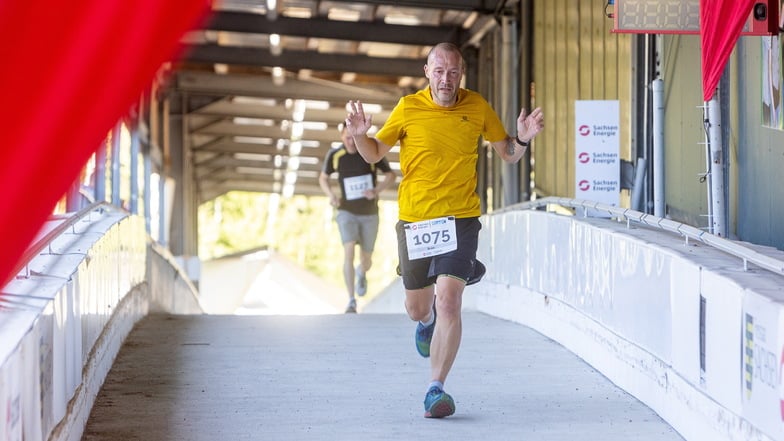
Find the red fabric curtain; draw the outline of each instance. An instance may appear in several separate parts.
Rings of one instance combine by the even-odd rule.
[[[127,113],[151,82],[162,63],[177,56],[182,49],[178,41],[185,32],[199,25],[209,12],[210,0],[82,0],[75,2],[39,0],[0,0],[0,25],[4,38],[0,39],[0,86],[3,90],[0,120],[3,126],[0,141],[0,228],[2,248],[0,255],[0,286],[10,280],[21,256],[34,238],[57,202],[67,191],[92,153],[98,148],[114,124]]]
[[[703,97],[704,101],[709,101],[713,95],[725,66],[746,21],[749,17],[755,0],[700,0],[700,28],[701,44]]]

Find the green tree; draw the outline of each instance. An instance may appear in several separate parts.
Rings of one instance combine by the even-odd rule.
[[[208,260],[265,246],[282,254],[306,269],[334,284],[342,287],[343,248],[334,218],[336,212],[324,196],[296,196],[284,198],[274,194],[242,192],[230,192],[199,206],[199,252],[201,260]],[[370,296],[374,295],[394,280],[397,261],[397,248],[394,227],[397,217],[397,203],[389,201],[380,201],[380,226],[374,254],[374,265],[368,276]]]

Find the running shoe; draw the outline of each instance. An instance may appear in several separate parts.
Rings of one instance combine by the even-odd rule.
[[[366,274],[360,270],[362,270],[361,266],[357,266],[355,270],[357,280],[356,283],[356,291],[357,295],[361,297],[365,295],[367,291],[367,283]]]
[[[433,308],[433,323],[427,327],[418,321],[415,334],[416,349],[421,356],[426,358],[430,356],[430,346],[435,326],[437,316],[435,308]]]
[[[424,418],[442,418],[454,414],[455,410],[455,404],[452,397],[437,386],[433,386],[428,391],[425,397],[424,404],[425,411]]]
[[[356,301],[353,299],[349,301],[345,310],[345,313],[355,313],[357,312],[356,307]]]

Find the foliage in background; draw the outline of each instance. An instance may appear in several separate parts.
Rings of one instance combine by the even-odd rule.
[[[263,233],[267,222],[267,211],[263,208],[266,204],[267,195],[239,192],[230,192],[201,205],[198,211],[199,239],[199,255],[202,260],[208,260],[265,245]]]
[[[266,193],[230,192],[199,206],[199,256],[203,261],[264,246],[269,247],[334,285],[342,287],[343,247],[334,218],[336,213],[326,197],[314,196],[296,196],[285,198]],[[397,247],[394,225],[397,220],[397,203],[393,201],[380,201],[380,225],[372,267],[368,275],[369,295],[376,294],[394,280],[397,263]],[[354,261],[358,263],[358,247]]]

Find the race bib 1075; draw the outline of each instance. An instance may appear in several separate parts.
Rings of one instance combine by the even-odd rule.
[[[434,219],[411,223],[404,225],[409,259],[411,260],[443,254],[457,249],[457,241],[454,216],[448,216]]]

